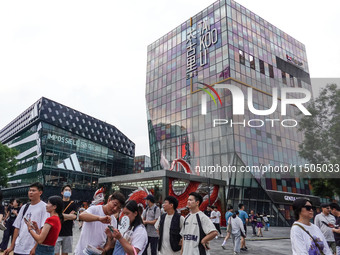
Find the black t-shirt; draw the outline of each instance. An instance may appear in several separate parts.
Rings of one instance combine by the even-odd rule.
[[[60,236],[72,236],[73,234],[72,230],[73,226],[73,221],[71,220],[67,220],[62,223],[62,227],[60,232],[59,235]],[[67,214],[68,214],[72,211],[76,211],[76,207],[74,203],[70,204],[72,202],[70,201],[63,201],[65,209],[68,205],[68,207],[64,213]]]
[[[205,209],[204,214],[210,218],[211,214],[211,211],[206,210]]]
[[[4,217],[5,215],[5,209],[3,205],[0,205],[0,215],[1,213]]]
[[[9,220],[15,221],[14,220],[16,219],[17,215],[19,212],[20,208],[19,207],[15,208],[11,206],[8,207],[9,216]],[[16,214],[14,214],[13,211],[15,211],[18,213]]]

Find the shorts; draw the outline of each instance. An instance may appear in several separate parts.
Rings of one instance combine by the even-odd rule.
[[[263,226],[262,222],[258,222],[257,224],[257,228],[263,228]]]
[[[245,223],[244,226],[245,234],[247,234],[247,225]]]
[[[60,248],[62,249],[62,253],[72,253],[73,236],[59,236],[55,245],[55,253],[59,254],[60,252]]]
[[[54,246],[50,246],[39,244],[38,243],[35,253],[37,255],[54,255],[54,248],[55,248]]]

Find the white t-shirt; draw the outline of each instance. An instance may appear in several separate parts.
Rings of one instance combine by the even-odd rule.
[[[215,220],[214,223],[219,224],[220,224],[220,220],[221,214],[218,210],[216,213],[215,211],[215,216],[217,217],[213,220]]]
[[[183,253],[181,254],[199,255],[199,237],[200,239],[199,232],[200,234],[199,228],[196,217],[196,214],[198,214],[200,218],[201,223],[203,230],[206,235],[214,231],[217,231],[211,220],[202,212],[200,211],[194,214],[189,214],[186,218],[185,223],[182,230],[180,234],[182,235],[183,239]],[[209,250],[206,250],[206,254],[208,255],[210,254]]]
[[[110,224],[103,224],[102,222],[98,221],[88,222],[84,221],[83,224],[82,229],[79,240],[76,247],[75,252],[76,255],[84,255],[83,251],[89,244],[95,247],[95,248],[99,247],[103,247],[105,245],[107,236],[106,237],[105,231],[106,227]],[[99,205],[95,205],[97,206],[91,206],[84,212],[99,216],[105,216],[105,214],[103,210],[103,206]],[[112,219],[111,224],[114,228],[117,228],[117,223],[116,219],[112,215]]]
[[[141,255],[145,249],[148,242],[148,239],[147,232],[144,226],[142,225],[138,225],[134,231],[130,230],[126,231],[123,236],[132,246],[140,250],[141,251],[137,254],[140,255]]]
[[[241,231],[245,236],[245,231],[243,223],[243,222],[237,215],[234,219],[231,215],[228,220],[228,225],[231,224],[231,229],[232,229],[231,233],[234,235],[241,235]]]
[[[310,236],[302,229],[298,226],[293,225],[290,232],[290,236],[292,248],[293,255],[303,255],[316,254],[316,255],[320,254],[319,250]],[[320,247],[323,251],[325,255],[330,255],[334,254],[330,251],[327,242],[324,236],[320,230],[316,225],[312,224],[310,226],[303,224],[299,222],[293,222],[298,224],[305,228],[313,237],[315,241],[317,241]]]
[[[215,222],[216,218],[212,218],[216,216],[216,212],[215,211],[211,211],[210,218],[213,223],[217,223]]]
[[[163,231],[162,246],[159,252],[158,251],[158,255],[179,255],[180,253],[180,251],[176,252],[173,251],[170,244],[170,228],[173,215],[166,215],[164,221]],[[184,222],[184,218],[182,215],[180,218],[180,229],[182,230]],[[155,228],[158,230],[159,230],[160,218],[161,218],[160,216],[155,224]]]
[[[321,213],[317,215],[316,214],[314,222],[316,226],[319,227],[325,238],[328,242],[333,242],[335,241],[333,231],[332,233],[332,228],[328,227],[326,224],[331,224],[335,225],[336,221],[335,217],[334,216],[330,214],[326,216],[325,214]]]
[[[23,212],[26,204],[22,206],[16,219],[13,224],[14,227],[19,229],[19,234],[16,240],[15,245],[14,252],[20,254],[29,254],[31,250],[34,246],[36,242],[28,231],[27,226],[23,218]],[[31,220],[37,222],[39,228],[42,228],[46,220],[50,215],[46,210],[46,202],[41,201],[34,205],[29,205],[29,206],[25,214],[26,218]]]

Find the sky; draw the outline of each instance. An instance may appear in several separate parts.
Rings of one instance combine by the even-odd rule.
[[[210,0],[170,0],[88,1],[84,0],[50,1],[13,1],[0,1],[0,130],[6,125],[43,96],[116,126],[136,144],[136,155],[149,155],[145,94],[147,51],[147,46],[214,2]],[[336,0],[317,1],[313,0],[287,0],[283,1],[263,0],[241,0],[236,1],[306,45],[310,74],[312,78],[340,78],[340,31],[339,27],[340,1]],[[324,85],[324,81],[319,79],[319,84]]]

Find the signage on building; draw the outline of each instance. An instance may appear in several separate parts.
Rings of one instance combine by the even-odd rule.
[[[287,204],[291,205],[296,199],[299,199],[304,198],[309,200],[314,204],[312,205],[316,206],[320,205],[320,199],[317,197],[308,195],[298,194],[291,193],[285,192],[276,191],[266,190],[267,193],[274,203],[281,204]]]
[[[199,34],[199,65],[202,66],[206,65],[208,62],[208,48],[217,43],[218,39],[218,33],[217,28],[211,29],[210,22],[209,18],[198,22],[198,33],[195,27],[191,26],[187,35],[187,42],[186,40],[187,48],[186,56],[187,60],[186,62],[187,64],[186,75],[187,79],[192,78],[197,75],[197,61],[196,63],[197,43],[198,36]]]
[[[88,149],[94,151],[101,152],[101,149],[102,147],[89,142],[85,142],[84,140],[76,139],[74,139],[58,135],[48,133],[47,135],[47,139],[49,140],[58,141],[56,142],[72,145],[82,149]]]
[[[287,54],[286,55],[287,61],[292,63],[298,66],[302,66],[304,64],[300,61],[299,61],[296,59],[292,57]]]

